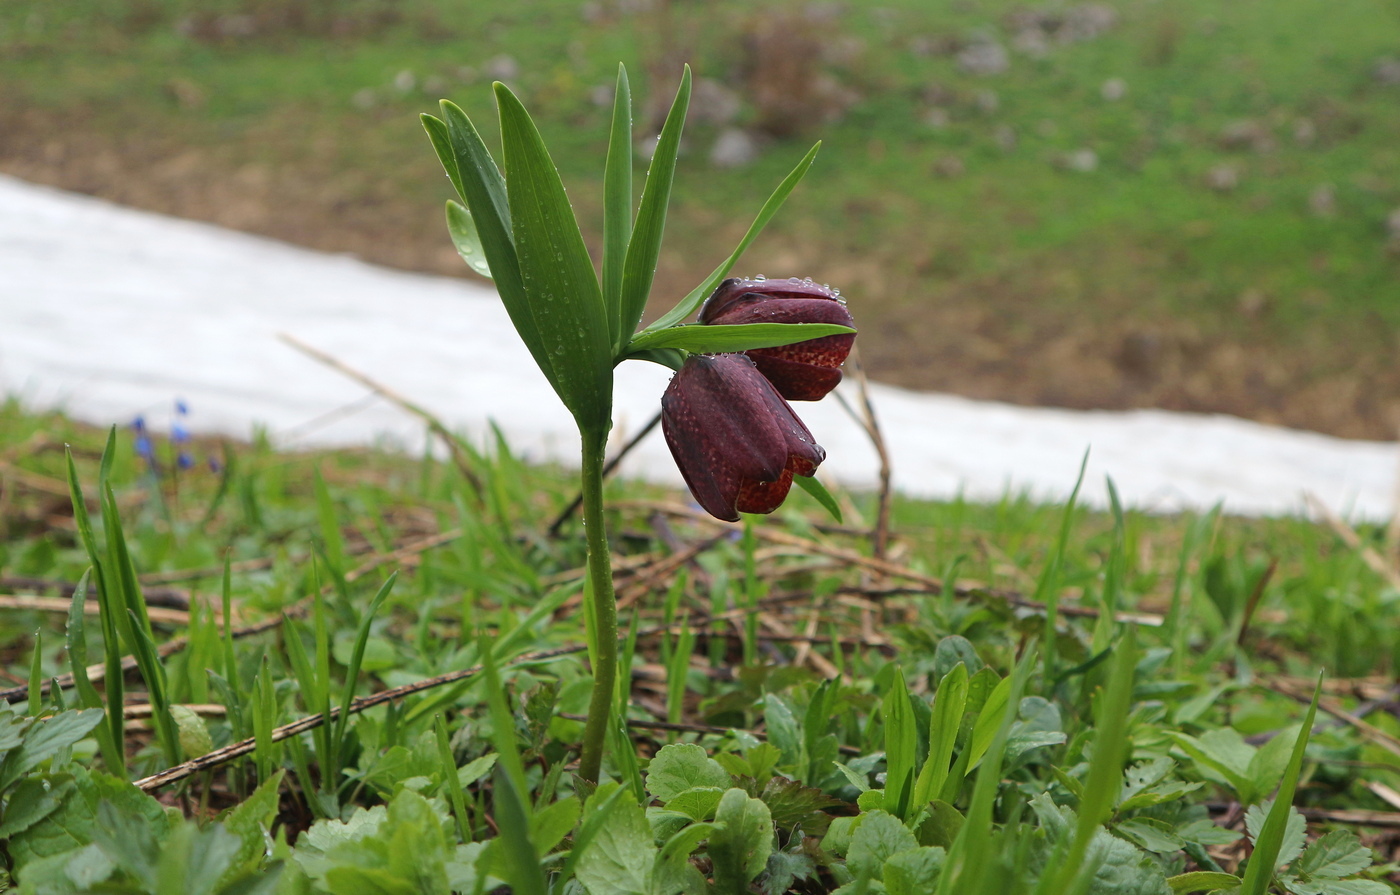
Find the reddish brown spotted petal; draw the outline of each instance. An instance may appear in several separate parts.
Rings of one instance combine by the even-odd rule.
[[[843,375],[839,368],[818,366],[768,356],[755,351],[749,355],[761,373],[767,378],[782,397],[791,401],[820,401],[841,382]]]
[[[735,354],[714,356],[693,355],[671,381],[662,399],[662,425],[667,444],[693,495],[703,508],[718,518],[735,521],[738,496],[744,483],[778,481],[789,464],[788,433],[773,410],[773,401],[778,399],[771,386],[747,357]]]

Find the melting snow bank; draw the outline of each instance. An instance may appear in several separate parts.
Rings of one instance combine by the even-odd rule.
[[[571,420],[529,358],[492,290],[462,281],[399,272],[206,225],[138,211],[0,176],[0,390],[35,408],[58,407],[87,422],[124,424],[141,413],[158,429],[178,396],[188,402],[192,429],[245,437],[262,425],[277,443],[290,447],[376,443],[422,449],[422,423],[276,338],[285,332],[355,367],[480,439],[493,419],[524,456],[574,461],[576,442]],[[1400,452],[1395,444],[1345,440],[1224,417],[1152,411],[1084,412],[1015,406],[876,386],[872,396],[892,454],[896,487],[910,495],[995,500],[1010,492],[1053,501],[1067,497],[1086,448],[1091,451],[1083,498],[1100,507],[1108,500],[1103,478],[1111,475],[1125,503],[1151,510],[1204,509],[1222,500],[1228,512],[1259,515],[1301,512],[1304,490],[1355,517],[1384,518],[1391,512]],[[797,408],[830,456],[822,471],[846,486],[869,487],[876,481],[877,459],[866,438],[833,399]],[[626,363],[618,371],[616,436],[634,432],[653,416],[670,372],[648,363]],[[659,434],[646,440],[624,467],[631,475],[680,484]]]

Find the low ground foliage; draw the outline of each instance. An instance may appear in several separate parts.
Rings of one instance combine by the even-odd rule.
[[[138,444],[129,432],[105,435],[7,405],[0,413],[0,636],[11,689],[0,711],[0,829],[10,881],[23,892],[382,892],[795,893],[1280,891],[1337,895],[1390,892],[1400,755],[1390,685],[1400,640],[1393,591],[1331,532],[1302,521],[1104,514],[1008,499],[995,506],[897,501],[888,553],[872,555],[867,499],[843,497],[845,524],[831,527],[805,497],[777,517],[734,526],[713,522],[664,491],[620,481],[610,485],[616,580],[625,620],[621,712],[596,790],[572,776],[591,680],[580,613],[582,545],[548,531],[571,496],[568,474],[520,462],[500,441],[468,457],[479,491],[456,464],[371,451],[283,454],[264,444]],[[72,512],[65,443],[86,512]],[[1328,666],[1315,723],[1310,703],[1319,666]],[[1384,549],[1383,532],[1361,530],[1370,547]]]

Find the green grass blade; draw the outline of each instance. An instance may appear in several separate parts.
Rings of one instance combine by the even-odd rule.
[[[456,824],[459,838],[464,842],[471,841],[465,794],[458,773],[458,768],[451,749],[446,723],[441,714],[434,717],[434,729],[439,761],[444,775],[444,785]]]
[[[156,646],[145,601],[127,545],[114,492],[108,482],[103,488],[101,496],[107,555],[105,566],[109,573],[106,580],[114,588],[112,614],[136,661],[152,706],[152,718],[167,761],[173,766],[181,761],[177,724],[171,714],[166,671]]]
[[[1005,750],[1011,727],[1017,716],[1019,704],[1035,660],[1033,649],[1028,648],[1008,679],[1010,683],[1000,720],[977,775],[965,820],[947,854],[945,865],[939,880],[938,895],[951,895],[956,892],[989,892],[979,883],[995,862],[993,831],[993,809],[999,787]]]
[[[1129,750],[1128,727],[1138,654],[1135,627],[1128,625],[1115,651],[1106,690],[1100,702],[1100,715],[1097,719],[1093,756],[1078,807],[1078,819],[1073,841],[1048,892],[1064,892],[1085,871],[1085,859],[1096,831],[1111,817],[1123,776],[1123,767]]]
[[[491,270],[484,251],[478,231],[469,211],[466,207],[452,200],[448,200],[445,207],[447,227],[455,248],[466,263],[475,273],[488,279],[492,278]]]
[[[497,768],[504,772],[522,801],[522,809],[528,821],[529,807],[522,794],[528,793],[524,768],[515,730],[515,718],[506,699],[506,694],[500,678],[494,647],[489,638],[483,635],[479,643],[478,651],[483,665],[484,684],[492,721],[492,739],[499,755]]]
[[[1314,724],[1323,679],[1320,673],[1311,702],[1305,716],[1289,762],[1268,815],[1256,841],[1238,895],[1264,895],[1270,885],[1286,829],[1290,809],[1301,773],[1306,747]]]
[[[689,667],[695,640],[695,633],[690,625],[683,622],[676,647],[667,666],[667,717],[669,723],[679,723],[683,716],[684,700],[687,689]]]
[[[623,323],[622,306],[624,268],[632,235],[632,109],[630,87],[625,67],[619,62],[611,128],[604,177],[604,204],[602,278],[603,297],[608,311],[610,339],[615,354],[636,324],[630,327]]]
[[[675,326],[695,312],[716,287],[730,272],[735,264],[780,208],[811,166],[821,145],[818,141],[782,182],[761,208],[757,216],[733,253],[678,304],[647,327],[643,332],[655,332]]]
[[[70,448],[66,448],[67,475],[76,528],[89,558],[92,582],[96,585],[99,605],[99,622],[102,633],[105,671],[103,678],[108,707],[108,725],[111,741],[118,746],[124,743],[124,689],[122,663],[123,652],[116,619],[117,614],[112,592],[108,585],[96,539]],[[111,773],[126,777],[125,759],[109,768]],[[110,468],[111,449],[104,453],[104,467]],[[114,444],[115,427],[107,440],[109,448]]]
[[[326,554],[334,570],[345,571],[345,553],[344,540],[336,507],[318,467],[313,478],[313,485],[320,531]]]
[[[886,810],[904,820],[910,809],[911,794],[914,786],[914,768],[917,745],[917,732],[902,670],[896,664],[893,683],[883,699],[882,710],[887,773],[886,778],[885,801]]]
[[[521,103],[505,85],[497,83],[496,91],[509,189],[509,199],[513,233],[526,299],[533,310],[536,332],[561,373],[554,384],[558,394],[583,429],[600,430],[611,426],[613,356],[601,289],[559,174],[535,125]]]
[[[681,82],[662,129],[650,163],[637,214],[636,225],[627,250],[620,299],[622,333],[629,337],[644,313],[653,281],[663,236],[667,212],[691,90],[691,71],[687,64],[683,70]]]
[[[361,619],[354,644],[341,697],[339,714],[336,720],[332,748],[338,754],[343,746],[346,727],[349,719],[349,709],[353,700],[367,642],[374,617],[392,590],[397,578],[397,572],[391,574],[378,591]]]
[[[843,515],[840,507],[835,498],[823,484],[814,476],[794,475],[793,480],[799,487],[818,502],[835,520],[839,524],[843,522]]]
[[[931,715],[928,754],[916,783],[914,806],[921,808],[928,804],[941,792],[947,779],[953,752],[966,704],[968,689],[968,676],[966,664],[959,661],[940,681],[936,692]]]
[[[496,853],[501,874],[508,884],[513,895],[547,895],[548,888],[537,850],[529,835],[529,814],[524,792],[498,762],[494,772],[495,819],[499,830],[500,842]]]
[[[680,349],[694,353],[713,354],[787,345],[828,336],[854,333],[855,329],[835,324],[813,323],[781,324],[776,322],[732,325],[703,325],[681,326],[640,334],[628,345],[628,354],[665,348]]]
[[[29,675],[26,714],[32,717],[37,717],[43,709],[42,688],[42,629],[37,629],[35,633],[34,646],[31,659],[31,666]]]
[[[133,650],[140,673],[147,686],[148,695],[152,708],[152,719],[168,765],[173,767],[183,761],[182,751],[177,725],[171,711],[171,703],[166,672],[154,640],[146,628],[142,627],[134,610],[128,610],[134,639]]]
[[[1089,454],[1087,448],[1082,458],[1075,484],[1063,510],[1054,550],[1050,556],[1037,582],[1034,599],[1047,607],[1043,637],[1045,653],[1044,662],[1044,677],[1047,682],[1055,682],[1057,675],[1058,641],[1057,636],[1058,608],[1064,559],[1078,498],[1086,473]]]

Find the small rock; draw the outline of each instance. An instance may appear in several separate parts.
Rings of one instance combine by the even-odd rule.
[[[1372,75],[1375,81],[1386,86],[1400,86],[1400,58],[1392,57],[1383,57],[1376,62],[1373,68]]]
[[[594,86],[589,93],[589,97],[592,104],[601,108],[605,108],[613,105],[615,97],[615,85],[612,83],[605,83]]]
[[[1118,77],[1107,79],[1102,85],[1100,91],[1102,97],[1105,101],[1114,102],[1120,100],[1126,95],[1127,89],[1127,85],[1125,80]]]
[[[430,96],[439,96],[447,91],[448,84],[445,78],[437,75],[433,75],[425,79],[423,83],[423,91]]]
[[[1294,122],[1293,131],[1293,139],[1299,146],[1308,146],[1315,142],[1317,134],[1316,127],[1312,120],[1302,116]]]
[[[948,155],[937,160],[932,169],[937,176],[947,179],[953,179],[963,176],[966,172],[966,165],[960,157],[952,155]]]
[[[1077,42],[1091,40],[1112,29],[1117,24],[1118,14],[1114,7],[1100,3],[1086,3],[1073,6],[1067,10],[1063,23],[1057,33],[1057,37],[1062,43]]]
[[[957,55],[957,62],[960,69],[966,73],[981,76],[988,76],[1003,73],[1009,68],[1010,62],[1009,54],[1005,47],[998,42],[986,40],[969,45]]]
[[[1274,139],[1272,133],[1262,124],[1253,120],[1245,119],[1232,122],[1223,127],[1218,137],[1218,143],[1223,150],[1266,152],[1274,148]]]
[[[1309,197],[1309,208],[1315,216],[1327,218],[1335,216],[1337,210],[1336,205],[1336,195],[1334,186],[1328,182],[1317,186],[1311,193]]]
[[[368,110],[374,107],[378,101],[378,97],[375,91],[370,88],[363,88],[352,95],[352,103],[358,108],[364,110]]]
[[[1238,298],[1237,306],[1241,315],[1248,318],[1258,318],[1267,310],[1268,302],[1268,295],[1260,289],[1252,287],[1243,291]]]
[[[1043,58],[1049,55],[1051,47],[1049,36],[1040,27],[1029,27],[1018,31],[1012,41],[1013,47],[1022,54],[1033,58]]]
[[[518,77],[521,68],[514,57],[508,54],[500,54],[489,60],[482,68],[483,73],[488,77],[497,81],[509,81]]]
[[[757,142],[751,134],[739,128],[728,128],[721,132],[711,150],[709,157],[710,163],[716,168],[732,168],[744,166],[752,162],[758,157],[759,151]]]
[[[1387,228],[1392,241],[1400,242],[1400,208],[1396,208],[1387,216]]]
[[[999,96],[995,91],[988,89],[977,91],[975,102],[979,110],[987,114],[991,114],[997,111],[999,107]]]
[[[924,123],[932,129],[939,130],[946,128],[950,122],[950,117],[948,111],[940,107],[935,107],[928,110],[923,119]]]
[[[401,93],[409,93],[416,87],[417,81],[415,74],[410,70],[402,70],[397,74],[393,80],[393,85],[395,89]]]
[[[1099,160],[1097,153],[1091,148],[1082,148],[1066,154],[1063,158],[1063,165],[1067,169],[1083,173],[1093,172],[1098,168]]]
[[[659,143],[660,136],[658,134],[638,139],[634,145],[634,151],[636,156],[643,162],[650,162],[654,154]]]
[[[604,18],[604,9],[603,4],[594,0],[590,0],[581,5],[580,10],[580,14],[584,22],[593,23],[598,22]]]
[[[464,84],[474,84],[478,79],[479,75],[475,67],[471,66],[458,66],[455,72],[455,75],[458,81]]]
[[[1233,165],[1217,165],[1208,171],[1206,177],[1206,183],[1209,188],[1218,192],[1228,192],[1236,188],[1239,183],[1239,172]]]
[[[1016,130],[1012,126],[1005,124],[1001,124],[994,129],[993,138],[1000,149],[1005,152],[1013,151],[1017,147],[1018,138]]]
[[[1122,338],[1116,358],[1117,364],[1124,372],[1138,378],[1153,379],[1163,364],[1166,346],[1165,341],[1159,333],[1152,331],[1135,331],[1127,334]]]
[[[179,107],[186,110],[193,110],[201,108],[206,104],[206,98],[205,91],[197,84],[187,79],[181,78],[173,78],[166,85],[168,91],[175,100]]]
[[[742,109],[742,100],[739,94],[713,79],[707,78],[700,78],[695,80],[687,118],[689,122],[702,123],[722,126],[731,124],[738,116]]]

